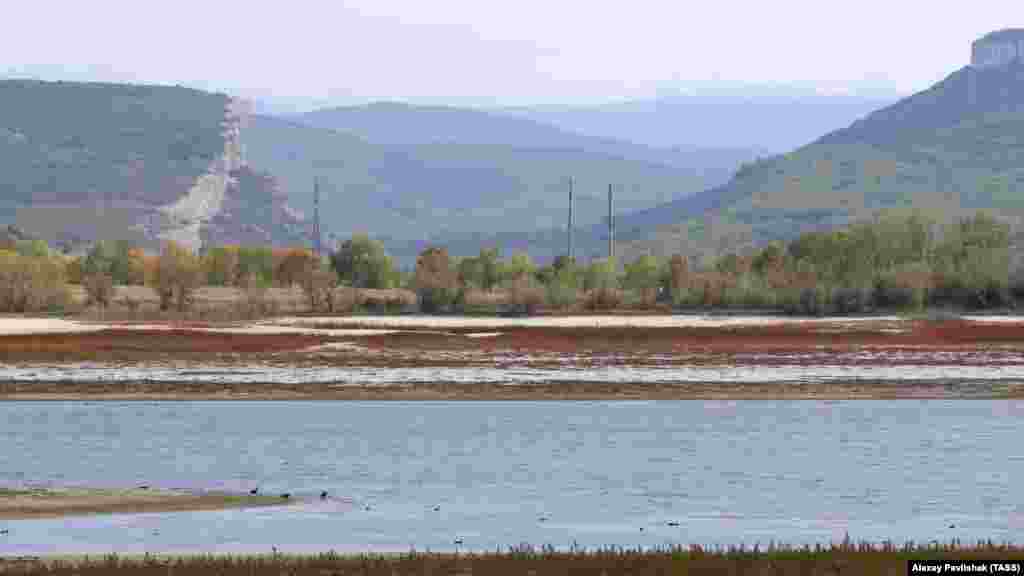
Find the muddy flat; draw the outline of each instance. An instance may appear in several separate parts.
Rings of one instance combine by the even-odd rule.
[[[137,513],[212,510],[280,505],[292,503],[277,496],[263,495],[236,494],[224,492],[191,492],[142,488],[126,489],[73,488],[61,489],[41,489],[0,489],[0,519],[23,519],[118,513]]]
[[[769,317],[606,316],[526,319],[399,317],[290,318],[243,324],[103,324],[79,331],[77,323],[61,324],[55,332],[39,332],[47,326],[9,319],[0,328],[0,400],[62,399],[265,399],[398,400],[579,399],[1024,398],[1024,318],[958,318],[941,321],[894,317],[800,319]]]

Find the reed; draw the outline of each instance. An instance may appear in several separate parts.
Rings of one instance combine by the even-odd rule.
[[[575,574],[688,575],[772,575],[905,574],[907,560],[915,559],[970,560],[1003,560],[1021,556],[1024,547],[983,541],[963,546],[957,539],[948,543],[914,544],[853,542],[848,539],[828,546],[798,547],[771,544],[766,547],[729,547],[707,548],[698,546],[649,549],[608,548],[587,550],[576,547],[561,551],[549,547],[535,548],[525,544],[502,551],[482,553],[424,553],[413,551],[395,555],[343,555],[332,552],[318,555],[288,555],[278,553],[246,556],[142,557],[121,557],[114,555],[96,558],[50,560],[0,559],[0,573],[50,576],[74,574],[84,576],[118,574],[239,576],[293,574],[385,576],[400,575],[554,575]]]

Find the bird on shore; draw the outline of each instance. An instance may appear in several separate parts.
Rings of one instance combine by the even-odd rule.
[[[140,484],[139,489],[143,490],[147,490],[151,487],[148,485],[141,485]]]
[[[326,500],[328,496],[328,492],[326,491],[322,491],[320,494],[320,499],[322,500]]]
[[[291,494],[289,493],[283,493],[279,496],[283,499],[289,499],[291,496]]]
[[[249,492],[250,495],[254,495],[258,494],[258,487],[251,489]]]

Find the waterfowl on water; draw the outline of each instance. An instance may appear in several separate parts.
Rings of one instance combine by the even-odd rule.
[[[439,505],[435,505],[433,509],[434,511],[438,511],[440,510],[440,506]]]
[[[279,496],[283,499],[289,499],[291,496],[291,494],[289,493],[283,493]]]
[[[250,490],[249,493],[250,495],[254,495],[258,494],[258,487]]]
[[[326,491],[322,491],[320,495],[320,499],[323,500],[327,499],[328,495],[328,492]]]
[[[462,545],[464,543],[463,539],[459,538],[454,541],[454,544],[458,545]]]

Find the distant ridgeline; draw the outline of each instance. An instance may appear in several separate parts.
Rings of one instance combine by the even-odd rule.
[[[990,33],[974,42],[972,46],[972,52],[971,63],[972,67],[980,69],[986,68],[1003,67],[1015,62],[1024,61],[1024,29],[1006,29]]]
[[[972,44],[972,64],[959,69],[935,85],[865,117],[792,152],[745,165],[729,183],[643,213],[620,218],[619,227],[623,255],[685,253],[708,257],[773,240],[790,240],[805,231],[828,229],[871,216],[880,209],[914,207],[952,218],[981,209],[994,211],[1019,231],[1024,220],[1024,30],[1005,30],[989,34]]]
[[[173,238],[198,249],[201,229],[219,212],[234,172],[243,168],[240,131],[248,111],[242,103],[227,96],[180,87],[14,80],[1,80],[0,89],[0,185],[0,225],[17,224],[31,235],[66,245],[84,245],[98,239],[128,239],[153,248],[161,238]]]

